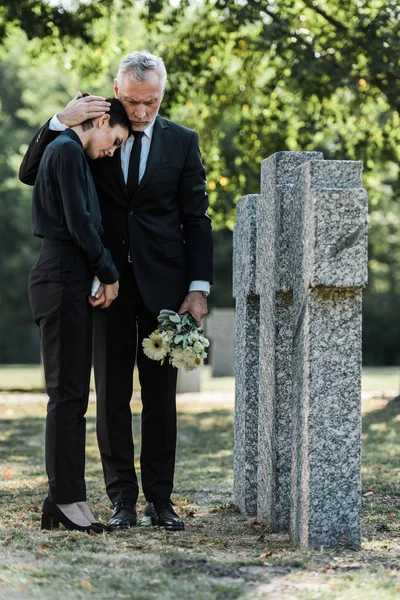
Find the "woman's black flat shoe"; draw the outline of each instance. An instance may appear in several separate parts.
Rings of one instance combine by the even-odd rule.
[[[101,530],[100,532],[105,531],[105,532],[109,532],[112,531],[112,528],[107,525],[103,523],[97,522],[92,522],[91,527],[95,527]]]
[[[84,531],[90,534],[92,533],[99,534],[105,530],[104,526],[98,523],[93,523],[89,526],[81,526],[73,522],[60,510],[56,504],[51,502],[46,498],[43,503],[41,523],[41,529],[46,530],[52,530],[58,528],[60,523],[68,530]]]

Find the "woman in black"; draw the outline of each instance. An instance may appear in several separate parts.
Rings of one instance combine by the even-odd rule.
[[[49,487],[42,511],[42,529],[57,528],[60,522],[69,529],[101,532],[104,528],[96,522],[86,502],[86,492],[84,476],[85,462],[85,415],[88,403],[91,362],[92,309],[88,301],[94,274],[102,284],[100,295],[106,299],[101,308],[107,308],[118,295],[118,272],[101,240],[101,216],[96,191],[86,157],[95,159],[113,155],[115,151],[130,135],[131,125],[121,103],[115,99],[108,99],[110,106],[109,113],[62,132],[47,147],[42,157],[33,193],[32,221],[34,235],[43,238],[43,248],[29,275],[29,295],[34,318],[40,329],[42,354],[49,402],[47,408],[45,453]]]

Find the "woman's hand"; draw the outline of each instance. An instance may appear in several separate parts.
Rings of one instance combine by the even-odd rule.
[[[104,285],[102,284],[101,283],[97,290],[95,296],[91,295],[89,297],[89,302],[92,307],[96,307],[100,306],[105,302]]]
[[[119,283],[117,280],[115,283],[111,284],[106,284],[104,285],[104,289],[105,301],[101,308],[108,308],[111,304],[118,296],[119,287]]]
[[[91,306],[95,308],[98,307],[102,309],[107,308],[111,305],[111,303],[118,297],[119,283],[118,281],[112,284],[101,284],[95,296],[89,296],[89,302]]]

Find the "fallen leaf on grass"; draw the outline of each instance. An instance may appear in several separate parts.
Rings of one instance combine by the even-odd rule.
[[[4,472],[4,477],[7,481],[11,479],[12,477],[12,471],[7,467]]]
[[[194,518],[195,516],[193,509],[192,511],[189,511],[186,515],[187,518]]]
[[[83,580],[80,582],[80,586],[86,589],[93,591],[96,588],[87,580]]]
[[[89,535],[94,536],[103,535],[100,533],[96,533],[94,530],[90,529],[89,530]]]
[[[39,552],[43,554],[46,554],[48,548],[52,548],[52,546],[47,544],[40,544],[39,548]]]
[[[7,545],[13,540],[15,536],[14,535],[10,535],[12,536],[9,536],[4,540],[3,545],[5,546]]]
[[[137,544],[132,544],[126,543],[128,544],[124,544],[124,548],[128,549],[141,550],[150,550],[150,548],[151,547]]]
[[[387,516],[388,519],[392,519],[396,518],[396,513],[392,513],[394,512],[390,513]]]
[[[264,559],[270,557],[273,553],[272,549],[271,551],[264,553],[263,553],[257,558],[260,559]]]
[[[263,524],[259,523],[259,522],[254,520],[247,524],[245,525],[248,527],[252,529],[259,529],[263,527]]]
[[[365,498],[366,497],[373,496],[374,494],[374,492],[373,491],[369,491],[363,494]]]

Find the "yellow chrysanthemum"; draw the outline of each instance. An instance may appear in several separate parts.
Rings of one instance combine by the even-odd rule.
[[[144,339],[142,344],[144,353],[147,357],[153,360],[161,360],[165,358],[167,353],[167,349],[163,343],[163,339],[161,335],[154,332],[148,337]]]

